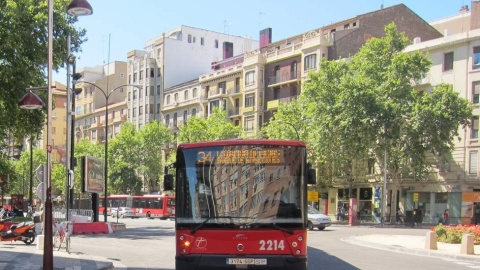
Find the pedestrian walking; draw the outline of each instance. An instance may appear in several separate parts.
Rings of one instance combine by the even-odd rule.
[[[444,225],[448,225],[449,223],[449,214],[448,209],[445,209],[443,217]]]
[[[340,208],[337,208],[336,218],[338,222],[339,220],[340,222],[341,216],[341,212]]]

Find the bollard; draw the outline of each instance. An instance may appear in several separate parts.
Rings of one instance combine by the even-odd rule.
[[[473,255],[474,253],[474,246],[473,241],[474,243],[474,238],[472,234],[463,234],[462,237],[461,245],[461,249],[460,253],[463,254],[469,254]]]
[[[435,231],[428,231],[426,234],[425,245],[425,249],[432,250],[437,250],[437,246],[436,233]]]
[[[37,250],[44,250],[44,236],[43,234],[41,235],[37,235],[36,239],[37,243]]]

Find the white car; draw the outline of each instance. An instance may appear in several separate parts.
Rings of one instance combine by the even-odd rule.
[[[111,209],[111,213],[112,217],[117,217],[124,218],[128,217],[129,218],[139,218],[133,210],[129,207],[118,207],[120,208]]]
[[[321,213],[313,207],[309,206],[308,209],[308,222],[307,227],[309,230],[313,230],[316,226],[319,230],[323,230],[327,227],[331,225],[331,218]]]

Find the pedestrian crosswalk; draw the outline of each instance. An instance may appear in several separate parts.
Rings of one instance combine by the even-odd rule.
[[[480,264],[479,266],[478,262],[474,262],[462,260],[449,258],[442,258],[443,260],[459,265],[466,267],[468,269],[480,269]]]

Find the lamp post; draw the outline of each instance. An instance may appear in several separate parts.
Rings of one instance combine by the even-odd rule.
[[[104,174],[104,187],[104,222],[107,222],[107,216],[108,218],[107,212],[108,178],[108,100],[111,94],[115,91],[124,87],[129,86],[135,87],[141,90],[141,86],[135,85],[127,84],[119,86],[109,91],[105,91],[100,87],[96,84],[84,81],[81,82],[92,86],[93,86],[101,91],[105,98],[105,148],[104,159],[105,163]]]
[[[299,140],[300,142],[299,134],[296,127],[292,124],[288,122],[281,120],[277,120],[277,123],[282,124],[282,123],[285,124],[290,125],[294,130],[296,134],[298,142]]]
[[[51,137],[52,96],[53,98],[52,87],[53,53],[53,0],[48,0],[48,65],[47,70],[48,74],[47,85],[48,94],[47,111],[47,165],[45,187],[46,191],[44,213],[44,245],[43,268],[45,270],[49,270],[53,269],[52,214],[51,187],[51,157],[52,145],[50,145]],[[75,16],[86,15],[92,14],[92,8],[86,0],[73,0],[68,6],[68,14]],[[44,105],[41,99],[30,91],[28,94],[23,97],[19,104],[20,107],[26,109],[37,109],[43,107]]]

